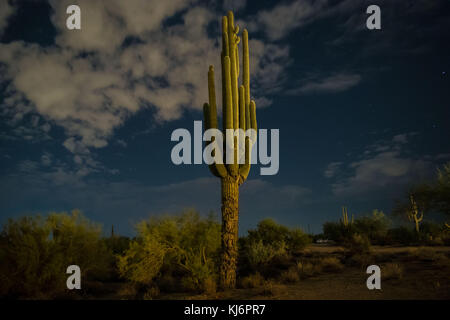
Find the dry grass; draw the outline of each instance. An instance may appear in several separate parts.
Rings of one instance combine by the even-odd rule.
[[[409,249],[408,253],[410,258],[417,259],[424,261],[432,261],[430,262],[439,261],[444,261],[448,259],[448,258],[444,253],[425,247],[418,247],[420,248],[415,248]]]
[[[320,267],[313,263],[308,261],[300,261],[298,262],[297,263],[297,272],[299,273],[300,277],[304,278],[313,276],[321,272]]]
[[[297,268],[296,267],[292,267],[282,273],[280,277],[281,282],[286,283],[295,283],[299,281],[300,279],[299,273]]]
[[[209,277],[205,279],[203,283],[203,292],[208,295],[213,295],[216,293],[217,289],[217,287],[215,279],[213,277]]]
[[[351,256],[348,261],[351,266],[355,266],[365,268],[369,265],[373,264],[374,258],[375,257],[369,254],[355,254]]]
[[[255,288],[259,287],[263,285],[265,280],[264,277],[262,277],[260,273],[257,272],[257,273],[247,276],[241,279],[240,283],[240,287],[246,289]]]
[[[266,296],[276,296],[280,295],[281,291],[280,287],[277,285],[275,281],[271,280],[266,280],[261,288],[260,294]]]
[[[143,298],[145,300],[152,300],[160,295],[160,291],[158,287],[156,286],[151,286],[144,295]]]
[[[393,279],[397,279],[399,280],[403,278],[403,273],[404,269],[403,268],[400,264],[396,263],[388,263],[382,266],[381,267],[381,279],[386,280]]]
[[[137,295],[138,291],[135,285],[128,283],[124,285],[123,285],[118,292],[118,296],[125,299],[135,299],[135,298]]]
[[[327,257],[320,259],[318,263],[320,265],[320,269],[325,272],[337,272],[342,271],[344,267],[340,260],[338,258],[334,257]]]

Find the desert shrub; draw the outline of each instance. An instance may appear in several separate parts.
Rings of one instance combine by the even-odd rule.
[[[337,242],[341,242],[345,237],[347,232],[348,232],[344,225],[339,222],[325,222],[323,225],[323,233],[325,238]]]
[[[386,264],[381,266],[381,276],[383,280],[396,279],[401,279],[403,276],[403,268],[400,264],[396,263],[388,263]]]
[[[305,278],[313,276],[321,272],[321,266],[310,261],[302,260],[298,261],[296,266],[297,272],[301,278]]]
[[[158,296],[159,296],[160,292],[159,288],[156,286],[150,286],[152,287],[148,288],[143,297],[144,300],[152,300]]]
[[[450,238],[449,229],[445,225],[441,224],[442,225],[432,222],[426,221],[421,224],[419,238],[421,243],[425,245],[444,245],[448,242],[448,238]]]
[[[154,277],[158,274],[163,263],[166,252],[169,250],[168,246],[149,234],[145,234],[141,239],[131,242],[130,246],[123,256],[118,256],[118,266],[120,275],[125,278],[135,283],[150,285]]]
[[[449,260],[449,259],[444,253],[436,251],[435,249],[427,247],[420,247],[418,248],[413,248],[409,250],[408,254],[411,259],[416,260],[420,260],[428,262],[432,262],[434,264],[441,264],[445,265],[447,260]]]
[[[296,228],[291,230],[290,231],[287,238],[287,246],[289,251],[293,253],[299,252],[300,251],[304,249],[307,245],[311,243],[312,239],[305,233],[300,229]]]
[[[355,219],[353,223],[346,225],[341,222],[325,222],[323,226],[324,237],[342,244],[351,241],[355,234],[365,235],[371,242],[379,244],[385,244],[386,237],[390,223],[384,213],[375,209],[370,215],[366,215]]]
[[[154,217],[137,225],[138,237],[130,243],[130,247],[123,255],[118,257],[120,274],[127,280],[149,286],[153,283],[164,283],[167,287],[167,280],[173,278],[180,280],[171,282],[179,288],[192,291],[203,291],[206,282],[216,278],[218,257],[220,246],[220,225],[212,215],[202,219],[197,212],[190,210],[183,213],[179,216],[168,216]]]
[[[351,266],[355,266],[363,268],[365,270],[369,265],[373,264],[375,259],[373,255],[366,253],[361,253],[359,254],[353,254],[348,257],[347,256],[346,264],[347,264]]]
[[[419,241],[418,235],[417,234],[413,228],[403,227],[405,226],[402,226],[394,228],[388,230],[387,236],[390,242],[394,244],[408,245],[415,244]]]
[[[261,287],[260,294],[264,295],[265,296],[275,296],[279,294],[281,290],[280,289],[277,285],[274,280],[265,280],[262,286]]]
[[[270,245],[275,248],[285,247],[286,250],[290,252],[298,251],[302,249],[311,242],[310,237],[301,230],[302,229],[296,228],[292,229],[277,223],[271,219],[264,219],[257,224],[257,229],[248,231],[248,235],[246,238],[246,242],[253,243],[261,241],[264,246]]]
[[[250,266],[254,269],[261,267],[270,263],[274,257],[286,254],[286,247],[284,242],[280,243],[275,246],[269,244],[265,245],[261,240],[249,243],[246,248],[246,255]]]
[[[325,238],[332,240],[338,243],[342,243],[346,241],[352,237],[356,232],[356,230],[353,224],[344,225],[343,223],[339,222],[325,222],[323,226],[323,231]]]
[[[104,238],[103,241],[104,241],[107,248],[115,255],[121,255],[129,248],[130,242],[130,238],[122,236],[110,236],[112,237]]]
[[[384,213],[375,209],[372,212],[372,214],[357,218],[354,222],[354,226],[355,232],[367,236],[371,243],[380,244],[385,244],[386,237],[390,223],[390,222],[384,214]]]
[[[370,253],[371,249],[371,245],[369,240],[367,236],[359,234],[354,234],[351,238],[347,239],[344,243],[345,248],[347,249],[350,254],[366,254]]]
[[[255,288],[259,287],[263,284],[265,280],[263,276],[258,272],[255,273],[242,278],[240,281],[240,287],[245,288],[243,289]]]
[[[0,296],[7,297],[44,299],[58,297],[66,292],[66,270],[68,266],[74,264],[79,266],[85,283],[89,283],[98,278],[104,277],[105,273],[109,273],[109,261],[113,258],[101,239],[101,227],[84,218],[79,211],[74,210],[71,214],[63,213],[53,213],[46,217],[24,217],[16,220],[10,219],[3,227],[0,237],[0,258],[2,262],[0,266]]]
[[[297,268],[293,266],[294,267],[291,267],[287,270],[281,273],[280,280],[284,283],[295,283],[299,281],[300,280],[299,273]]]
[[[207,294],[208,295],[212,295],[216,293],[217,287],[216,281],[214,277],[210,276],[212,277],[207,277],[203,282],[203,292]]]
[[[138,293],[138,286],[132,283],[125,283],[123,286],[122,285],[118,291],[118,295],[122,298],[120,299],[134,299],[137,297]]]
[[[334,257],[326,257],[319,260],[320,268],[322,271],[327,272],[337,272],[341,271],[344,267],[340,260],[338,258]]]
[[[271,219],[266,219],[259,222],[256,229],[248,231],[248,235],[239,239],[239,260],[238,265],[240,274],[250,274],[259,271],[266,275],[270,274],[274,272],[278,273],[282,269],[286,268],[289,264],[289,260],[291,255],[299,252],[311,241],[310,237],[301,230],[297,228],[291,229],[277,223]]]

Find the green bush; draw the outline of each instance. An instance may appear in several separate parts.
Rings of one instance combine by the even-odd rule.
[[[101,240],[101,228],[83,217],[80,212],[75,210],[71,214],[61,213],[54,213],[45,218],[39,216],[33,217],[24,217],[16,220],[10,219],[3,227],[0,237],[0,296],[18,298],[45,299],[55,298],[67,293],[66,283],[67,277],[66,270],[69,265],[79,265],[83,278],[87,284],[91,280],[104,277],[106,273],[110,272],[109,266],[112,256]],[[82,291],[87,288],[82,286]]]
[[[239,281],[240,287],[246,289],[255,288],[259,287],[263,285],[265,281],[264,277],[258,272],[256,272],[256,273],[248,275],[249,276],[244,277]]]
[[[220,225],[211,215],[207,218],[201,218],[196,211],[191,210],[183,213],[179,216],[170,216],[154,217],[137,225],[138,237],[130,243],[130,248],[118,257],[119,271],[122,277],[144,287],[148,287],[155,283],[163,287],[170,283],[180,286],[184,289],[202,291],[206,287],[211,287],[211,279],[216,279],[220,244]],[[170,281],[177,277],[180,281]]]
[[[256,230],[249,230],[247,237],[242,238],[241,243],[244,245],[251,245],[260,242],[265,246],[270,246],[276,250],[282,250],[283,247],[290,253],[296,252],[302,250],[305,246],[311,242],[311,238],[300,229],[296,228],[292,229],[277,223],[271,219],[264,219],[258,223]]]
[[[260,271],[263,275],[267,275],[279,272],[287,266],[291,256],[299,252],[311,241],[310,237],[301,230],[297,228],[293,229],[284,226],[277,223],[271,219],[266,219],[259,222],[256,229],[248,231],[248,236],[239,238],[239,255],[238,272],[241,274],[248,274]]]
[[[354,234],[350,239],[348,239],[344,242],[344,246],[348,249],[350,254],[352,255],[369,254],[371,250],[371,246],[369,238],[365,235],[358,234]]]
[[[247,246],[245,251],[248,262],[250,266],[253,270],[263,267],[269,264],[275,257],[279,256],[286,255],[286,247],[283,241],[275,246],[270,244],[264,245],[263,241],[261,240],[255,242],[250,242]]]
[[[390,222],[384,214],[384,213],[375,209],[373,210],[371,215],[367,215],[356,219],[354,222],[354,226],[355,232],[367,236],[370,241],[375,244],[385,244],[386,237],[390,223]]]
[[[388,230],[387,235],[388,241],[392,244],[409,245],[413,244],[417,244],[419,240],[418,236],[416,232],[413,228],[409,227],[400,226],[400,227],[393,228]]]
[[[357,234],[365,235],[372,243],[379,244],[385,244],[386,237],[390,223],[384,213],[375,209],[372,214],[363,216],[355,219],[353,223],[346,225],[340,222],[325,222],[323,226],[324,235],[325,237],[338,243],[343,243],[351,241],[354,235]]]
[[[340,222],[325,222],[323,225],[323,229],[324,237],[330,240],[332,240],[338,243],[341,243],[352,237],[356,232],[356,231],[353,226],[353,224],[345,225]]]

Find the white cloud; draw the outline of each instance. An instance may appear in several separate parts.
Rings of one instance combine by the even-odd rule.
[[[257,30],[262,29],[271,40],[279,40],[288,35],[293,29],[300,27],[317,18],[317,16],[328,2],[324,0],[317,0],[313,1],[307,0],[297,0],[287,4],[282,4],[276,6],[270,10],[264,10],[258,13],[253,20],[254,21],[250,26],[250,30]]]
[[[12,80],[3,103],[6,114],[17,123],[27,114],[36,114],[45,121],[41,128],[47,134],[53,124],[64,128],[67,138],[63,144],[68,150],[82,158],[79,162],[93,162],[89,150],[106,146],[115,129],[124,123],[128,117],[148,105],[154,108],[156,121],[168,121],[181,118],[184,109],[200,110],[207,99],[207,71],[210,64],[216,65],[216,82],[220,80],[220,50],[217,39],[208,38],[207,28],[211,23],[220,24],[220,16],[209,9],[191,4],[195,1],[172,0],[163,2],[136,0],[124,2],[119,0],[103,1],[79,0],[82,17],[82,30],[69,31],[65,26],[65,9],[70,0],[49,1],[54,11],[52,20],[58,31],[56,46],[44,47],[19,41],[0,45],[0,62],[6,63],[5,78]],[[262,106],[268,106],[272,101],[264,95],[279,90],[289,53],[289,47],[266,43],[251,37],[250,50],[251,54],[252,94]],[[165,20],[182,11],[181,21],[175,24],[164,25]],[[125,39],[136,39],[127,45],[123,45]],[[219,97],[221,85],[216,85]]]
[[[15,11],[17,7],[12,6],[9,2],[8,0],[2,0],[0,3],[0,34],[1,36],[8,23],[8,20]]]
[[[347,166],[340,162],[334,162],[329,164],[324,174],[328,178],[337,178],[332,185],[332,190],[335,195],[344,196],[359,195],[370,192],[375,192],[392,188],[400,189],[411,181],[420,181],[429,177],[433,174],[434,169],[433,157],[427,156],[414,156],[408,155],[406,148],[410,138],[416,134],[415,132],[396,135],[389,141],[383,141],[375,143],[362,153],[361,160],[350,162]],[[340,169],[340,174],[336,175],[337,169]],[[344,172],[348,175],[343,176]]]
[[[318,78],[308,79],[298,88],[289,90],[289,94],[295,95],[299,94],[320,93],[332,93],[344,91],[349,89],[357,85],[361,80],[361,76],[357,74],[340,73],[322,78]]]
[[[243,9],[246,7],[247,1],[245,0],[223,0],[223,7],[224,11],[232,10],[235,13],[242,9]]]
[[[327,167],[325,171],[324,172],[324,177],[329,178],[333,177],[335,176],[337,172],[340,168],[343,163],[341,162],[331,162]]]

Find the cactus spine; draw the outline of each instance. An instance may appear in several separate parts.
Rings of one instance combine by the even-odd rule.
[[[239,187],[247,178],[251,167],[250,158],[252,144],[256,141],[247,136],[240,142],[237,136],[226,135],[226,129],[242,130],[252,129],[257,130],[255,102],[250,97],[249,51],[247,30],[243,29],[242,36],[243,49],[242,84],[237,84],[240,71],[238,45],[241,39],[238,35],[239,27],[234,25],[234,17],[231,11],[226,16],[222,17],[222,50],[221,54],[222,76],[222,105],[223,119],[222,130],[224,145],[230,144],[232,138],[234,145],[232,163],[226,161],[226,151],[221,155],[215,155],[224,160],[209,165],[211,173],[221,179],[222,225],[222,232],[221,241],[222,247],[220,273],[220,284],[222,288],[235,288],[236,276],[239,204]],[[209,66],[208,81],[209,103],[205,103],[203,108],[205,124],[205,130],[213,128],[218,130],[217,112],[214,77],[214,66]],[[243,164],[238,163],[240,152],[246,158]]]
[[[342,215],[341,222],[344,226],[348,227],[349,225],[353,224],[354,220],[353,213],[352,216],[350,223],[349,224],[348,216],[348,212],[347,207],[343,206],[342,209]]]
[[[419,225],[420,223],[423,219],[423,211],[419,213],[419,210],[416,202],[413,195],[411,193],[410,198],[411,205],[411,209],[408,213],[408,218],[409,220],[414,222],[415,224],[415,229],[418,234],[419,232]]]

